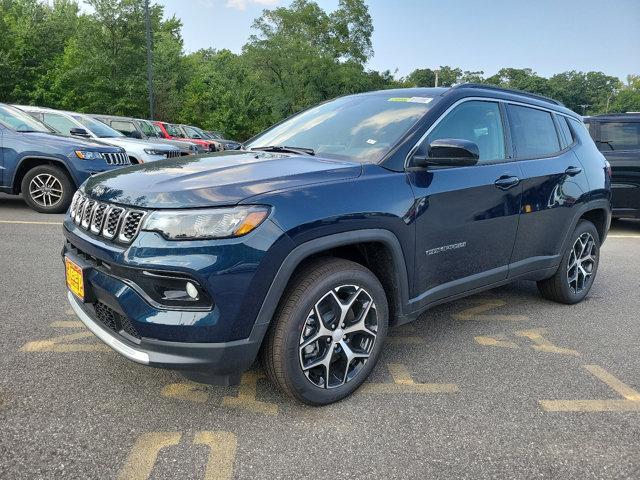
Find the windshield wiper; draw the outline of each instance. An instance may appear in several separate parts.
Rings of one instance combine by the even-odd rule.
[[[271,145],[273,146],[258,147],[254,147],[249,150],[276,152],[283,152],[294,153],[304,155],[315,155],[315,151],[311,148],[297,147],[283,146]]]
[[[595,143],[607,144],[606,145],[612,150],[610,151],[615,151],[615,150],[611,142],[612,141],[600,140],[596,140]]]

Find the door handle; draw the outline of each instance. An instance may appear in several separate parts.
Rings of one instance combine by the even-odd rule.
[[[520,180],[517,176],[511,176],[503,175],[497,179],[494,183],[496,187],[501,189],[506,190],[515,186],[519,184]]]
[[[582,172],[582,168],[573,166],[569,166],[565,171],[565,174],[569,176],[573,176],[577,175]]]

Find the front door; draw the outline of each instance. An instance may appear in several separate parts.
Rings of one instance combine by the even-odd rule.
[[[437,139],[450,138],[470,140],[479,146],[480,158],[477,165],[465,167],[439,167],[407,171],[416,197],[416,256],[414,305],[419,308],[438,300],[506,279],[511,255],[517,231],[521,197],[521,167],[512,159],[505,137],[505,125],[504,110],[497,101],[468,100],[456,106],[434,126],[424,142],[428,144]]]

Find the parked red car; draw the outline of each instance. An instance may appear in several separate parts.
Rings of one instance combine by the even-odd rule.
[[[199,137],[195,137],[189,134],[182,126],[160,121],[155,121],[154,124],[159,128],[161,136],[167,139],[180,140],[188,139],[191,142],[201,145],[204,149],[212,152],[219,150],[217,143],[209,139]]]

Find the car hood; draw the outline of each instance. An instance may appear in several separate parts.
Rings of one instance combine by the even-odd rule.
[[[26,138],[33,140],[43,147],[46,146],[53,148],[67,148],[75,150],[80,149],[85,149],[106,152],[118,152],[122,150],[109,144],[96,140],[74,137],[70,137],[59,134],[40,132],[18,132]]]
[[[355,178],[361,173],[361,163],[331,160],[317,157],[258,152],[234,151],[205,155],[187,156],[110,171],[90,178],[84,185],[84,191],[93,198],[103,201],[148,208],[184,208],[232,205],[250,197],[277,190],[292,188],[315,183]]]
[[[100,141],[114,145],[120,146],[124,148],[152,148],[161,150],[166,151],[176,150],[177,147],[149,140],[145,140],[137,139],[126,137],[110,137],[108,138],[100,138]]]

